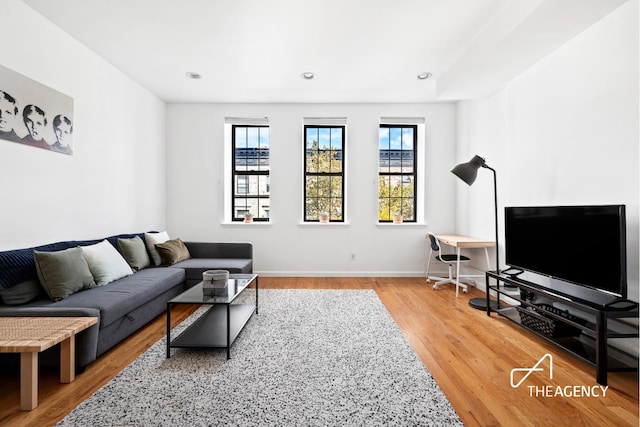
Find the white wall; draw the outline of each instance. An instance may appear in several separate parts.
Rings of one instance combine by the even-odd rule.
[[[17,248],[75,238],[97,238],[116,233],[142,231],[165,226],[165,104],[19,0],[3,0],[0,10],[0,38],[4,41],[0,56],[0,64],[69,96],[74,99],[74,155],[70,156],[0,140],[0,250]],[[0,82],[0,88],[11,91]]]
[[[609,204],[627,204],[627,235],[629,298],[638,301],[639,287],[639,140],[639,87],[638,0],[631,0],[511,82],[507,87],[487,99],[460,102],[458,114],[457,162],[468,161],[476,152],[498,171],[499,210],[508,205]],[[481,170],[476,183],[471,189],[461,182],[457,184],[457,228],[461,233],[489,237],[493,234],[492,180],[489,171]],[[502,217],[500,221],[501,239],[504,231]]]
[[[422,275],[425,267],[425,225],[377,226],[377,196],[378,126],[381,117],[424,117],[426,121],[426,173],[419,187],[423,191],[428,229],[444,232],[454,231],[454,181],[441,179],[449,174],[455,151],[455,105],[450,103],[425,105],[383,104],[170,104],[167,108],[167,199],[167,228],[171,236],[200,241],[248,241],[254,244],[254,269],[262,274],[281,275]],[[224,117],[268,117],[270,126],[271,156],[271,224],[223,225],[224,165]],[[348,225],[301,225],[303,157],[302,126],[303,117],[347,117],[346,157]],[[350,253],[356,253],[356,261],[350,261]]]

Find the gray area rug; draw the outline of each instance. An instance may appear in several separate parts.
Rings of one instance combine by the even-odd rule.
[[[446,398],[404,337],[373,290],[260,290],[259,314],[253,316],[232,347],[230,360],[226,360],[226,349],[172,349],[172,358],[166,359],[166,339],[159,341],[113,379],[59,422],[59,426],[396,426],[449,426],[462,424]],[[202,312],[201,308],[171,333],[181,331]],[[241,298],[254,302],[254,289],[246,289]]]

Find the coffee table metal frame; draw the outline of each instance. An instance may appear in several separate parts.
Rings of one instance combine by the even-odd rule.
[[[231,346],[254,312],[258,315],[258,300],[259,290],[257,274],[229,274],[228,291],[227,296],[204,296],[203,291],[203,282],[199,283],[167,302],[166,320],[167,338],[167,358],[171,358],[171,348],[227,348],[227,359],[230,359],[230,350]],[[186,329],[172,340],[171,335],[171,307],[178,304],[187,304],[210,305],[211,307],[197,319]],[[233,304],[236,298],[251,284],[255,284],[255,304]]]

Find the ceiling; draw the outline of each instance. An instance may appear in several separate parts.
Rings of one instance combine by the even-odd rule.
[[[108,0],[22,0],[28,5],[153,93],[167,102],[254,102],[258,103],[313,102],[427,102],[474,98],[488,95],[615,9],[627,0],[394,0]],[[303,80],[299,74],[309,71],[315,73],[315,79]],[[200,80],[189,79],[184,74],[191,71],[201,74]],[[433,75],[424,81],[417,78],[422,71]]]

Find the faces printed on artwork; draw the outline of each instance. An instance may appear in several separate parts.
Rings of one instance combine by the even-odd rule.
[[[0,88],[0,139],[26,143],[31,145],[35,142],[39,142],[42,149],[55,144],[57,148],[63,147],[66,153],[71,153],[73,141],[73,125],[71,119],[63,114],[56,114],[51,121],[44,109],[32,103],[21,108],[17,99]]]
[[[57,142],[63,147],[67,147],[71,144],[72,138],[73,129],[71,120],[67,117],[63,115],[59,115],[54,118],[53,127]]]
[[[30,135],[33,140],[38,141],[42,140],[44,138],[46,129],[47,121],[45,112],[40,107],[33,105],[27,105],[23,111],[23,118],[25,126]]]
[[[12,96],[1,90],[0,91],[0,132],[11,132],[14,128],[14,124],[18,113],[18,109],[16,100]]]

